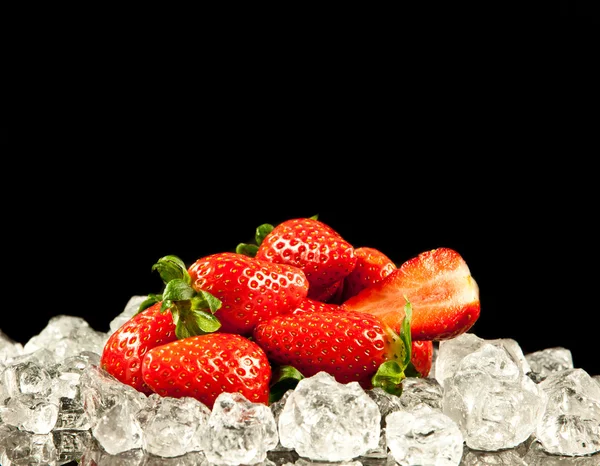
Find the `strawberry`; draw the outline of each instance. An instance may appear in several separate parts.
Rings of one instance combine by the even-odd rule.
[[[113,333],[109,337],[102,351],[100,365],[105,370],[123,383],[129,385],[146,394],[152,393],[151,389],[144,384],[141,374],[141,365],[144,355],[153,348],[188,336],[213,332],[219,328],[220,324],[213,314],[222,303],[208,292],[195,292],[186,281],[185,264],[175,256],[164,256],[153,266],[153,270],[158,270],[166,286],[163,293],[159,295],[150,295],[140,306],[138,312]]]
[[[404,300],[408,299],[412,305],[413,313],[411,324],[412,340],[430,340],[439,341],[453,338],[469,330],[479,318],[480,312],[479,288],[462,256],[452,249],[443,247],[423,252],[417,256],[405,262],[379,282],[362,290],[356,295],[343,302],[341,306],[347,310],[358,311],[375,315],[396,331],[401,324],[405,314],[403,307]]]
[[[431,369],[433,360],[433,342],[428,340],[423,341],[412,341],[411,352],[411,362],[415,371],[409,374],[413,376],[427,377]],[[343,306],[332,303],[325,303],[307,298],[300,301],[293,314],[308,312],[344,312]]]
[[[357,294],[365,288],[379,282],[397,268],[394,262],[386,255],[378,249],[370,247],[360,247],[355,249],[355,254],[357,258],[356,266],[351,273],[344,278],[343,291],[341,292],[340,303]]]
[[[331,303],[327,303],[309,298],[305,298],[300,300],[296,307],[293,311],[293,313],[305,312],[328,311],[338,311],[342,310],[341,306],[337,304]]]
[[[400,375],[409,361],[410,343],[402,339],[381,322],[376,316],[352,311],[313,310],[278,316],[258,324],[254,329],[253,338],[263,349],[272,363],[281,366],[292,366],[305,377],[309,377],[320,371],[326,371],[341,383],[356,381],[366,388],[373,386],[373,378],[380,368],[388,362],[404,361],[404,365],[399,368]]]
[[[341,296],[343,289],[344,279],[340,279],[332,284],[324,287],[316,286],[311,286],[309,289],[309,295],[312,299],[323,302],[340,301],[339,297]]]
[[[235,333],[246,336],[250,335],[255,325],[261,321],[292,310],[301,299],[307,296],[309,283],[303,271],[296,267],[286,264],[280,264],[234,252],[222,252],[203,257],[194,262],[187,270],[192,288],[197,291],[206,291],[221,301],[222,305],[214,314],[221,324],[219,331],[226,333]]]
[[[148,351],[156,346],[172,342],[177,339],[172,313],[168,311],[161,311],[161,302],[158,302],[148,308],[136,314],[113,333],[109,337],[103,349],[100,363],[101,367],[123,383],[129,385],[142,392],[148,394],[153,392],[143,381],[141,371],[143,357]]]
[[[252,402],[268,404],[271,375],[271,366],[263,350],[254,342],[240,335],[218,332],[194,336],[178,340],[153,348],[146,353],[142,361],[142,376],[144,381],[152,390],[160,395],[177,398],[188,396],[197,399],[211,409],[218,395],[223,392],[239,392]]]
[[[356,265],[356,259],[353,246],[348,242],[335,230],[315,217],[309,218],[296,218],[285,221],[272,228],[264,237],[260,238],[260,243],[255,253],[256,258],[282,264],[286,264],[297,267],[303,270],[309,283],[308,297],[316,299],[322,298],[324,293],[335,290],[329,288],[350,273]]]
[[[421,377],[426,377],[429,375],[433,361],[433,341],[429,340],[422,340],[420,341],[412,340],[411,363],[418,374],[414,374]]]

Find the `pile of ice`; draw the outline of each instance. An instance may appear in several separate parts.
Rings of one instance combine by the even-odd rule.
[[[428,378],[407,378],[400,397],[392,396],[379,389],[363,390],[357,383],[339,384],[324,371],[302,381],[271,406],[252,403],[239,394],[221,394],[212,410],[193,398],[177,399],[143,394],[117,381],[99,367],[100,355],[108,336],[133,315],[144,296],[134,296],[106,333],[96,331],[82,318],[62,315],[52,318],[40,334],[22,345],[0,332],[0,462],[3,466],[76,464],[85,465],[305,465],[327,462],[346,465],[528,465],[600,465],[600,375],[593,376],[574,366],[570,351],[565,348],[549,348],[525,355],[513,339],[485,340],[470,332],[436,345],[434,367]]]

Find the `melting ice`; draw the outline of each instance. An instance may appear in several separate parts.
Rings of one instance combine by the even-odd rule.
[[[131,317],[145,296],[134,296],[105,333],[96,331],[82,318],[63,315],[53,317],[41,332],[23,344],[0,331],[0,463],[4,466],[77,464],[81,466],[163,466],[256,464],[267,466],[308,465],[332,463],[339,465],[394,465],[483,466],[487,465],[534,466],[600,466],[600,374],[589,374],[575,367],[568,348],[548,348],[524,355],[515,339],[485,340],[470,332],[434,346],[434,365],[428,378],[405,378],[401,397],[392,396],[379,389],[364,390],[357,384],[339,384],[325,372],[305,379],[270,406],[254,404],[236,394],[223,394],[211,410],[193,398],[176,399],[146,396],[123,384],[99,368],[100,354],[109,335]]]

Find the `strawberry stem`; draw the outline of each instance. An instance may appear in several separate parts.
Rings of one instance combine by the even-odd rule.
[[[184,280],[187,284],[191,283],[191,277],[190,277],[184,262],[178,257],[173,255],[169,255],[161,258],[152,266],[152,271],[158,271],[159,274],[164,283],[167,284],[174,279],[179,279]]]
[[[379,387],[393,395],[400,396],[402,392],[402,380],[407,377],[406,371],[411,365],[411,358],[412,342],[411,333],[412,305],[405,295],[405,315],[400,327],[400,335],[397,335],[392,329],[388,329],[392,340],[391,349],[392,359],[381,364],[371,381],[373,387]]]
[[[251,257],[255,257],[256,254],[265,237],[274,229],[273,225],[266,223],[256,228],[254,240],[256,244],[248,243],[239,243],[236,248],[234,252],[241,254]]]

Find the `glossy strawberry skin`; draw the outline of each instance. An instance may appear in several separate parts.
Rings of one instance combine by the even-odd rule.
[[[220,332],[184,338],[150,350],[143,358],[142,373],[144,381],[152,390],[160,395],[177,398],[188,396],[195,398],[203,403],[211,409],[217,396],[223,392],[239,392],[252,402],[268,404],[269,396],[269,386],[272,374],[270,364],[264,351],[254,342],[240,335]]]
[[[223,303],[215,315],[221,323],[220,332],[235,333],[246,336],[250,335],[254,327],[258,322],[289,311],[295,307],[299,300],[307,296],[309,283],[302,270],[286,264],[279,264],[246,256],[238,253],[225,252],[207,256],[199,259],[188,268],[192,287],[197,291],[203,290],[211,293]]]
[[[354,269],[356,262],[353,246],[348,242],[336,231],[328,225],[318,220],[310,218],[296,218],[280,223],[264,238],[259,246],[255,257],[261,259],[283,264],[288,264],[299,268],[303,270],[310,284],[308,296],[315,299],[323,299],[321,294],[337,281],[341,280]]]
[[[412,303],[411,335],[413,340],[428,340],[439,341],[453,338],[469,330],[479,318],[480,312],[479,288],[463,258],[451,248],[438,248],[426,251],[407,261],[379,282],[363,290],[340,305],[343,309],[363,312],[375,315],[397,332],[405,314],[404,306],[405,297]]]
[[[170,311],[160,312],[161,302],[158,302],[134,316],[109,336],[102,353],[100,364],[102,368],[123,383],[131,386],[143,393],[149,394],[153,391],[142,381],[142,360],[145,354],[154,347],[171,342],[177,339],[175,332],[175,325]]]
[[[357,258],[356,266],[350,274],[345,277],[340,302],[344,302],[364,289],[379,282],[397,268],[394,262],[386,255],[378,249],[369,247],[360,247],[355,249],[355,254]]]
[[[425,341],[412,341],[411,350],[411,361],[416,370],[420,373],[422,377],[427,377],[431,369],[433,360],[433,342],[429,340]],[[326,303],[308,298],[302,299],[292,314],[316,312],[345,312],[342,306],[334,303]]]
[[[392,357],[390,349],[392,343],[385,329],[376,317],[360,313],[325,310],[317,310],[312,312],[308,311],[280,316],[258,324],[253,333],[254,340],[263,348],[270,361],[279,365],[292,365],[306,377],[310,377],[320,371],[325,371],[331,374],[338,382],[345,383],[356,381],[365,386],[381,364]]]
[[[433,341],[429,340],[422,340],[420,341],[412,341],[411,352],[411,361],[416,370],[420,373],[421,377],[427,377],[429,374],[432,366],[433,358]]]
[[[332,303],[327,303],[317,300],[309,298],[305,298],[300,300],[296,307],[292,312],[295,313],[303,312],[332,311],[341,311],[342,309],[340,305]]]

